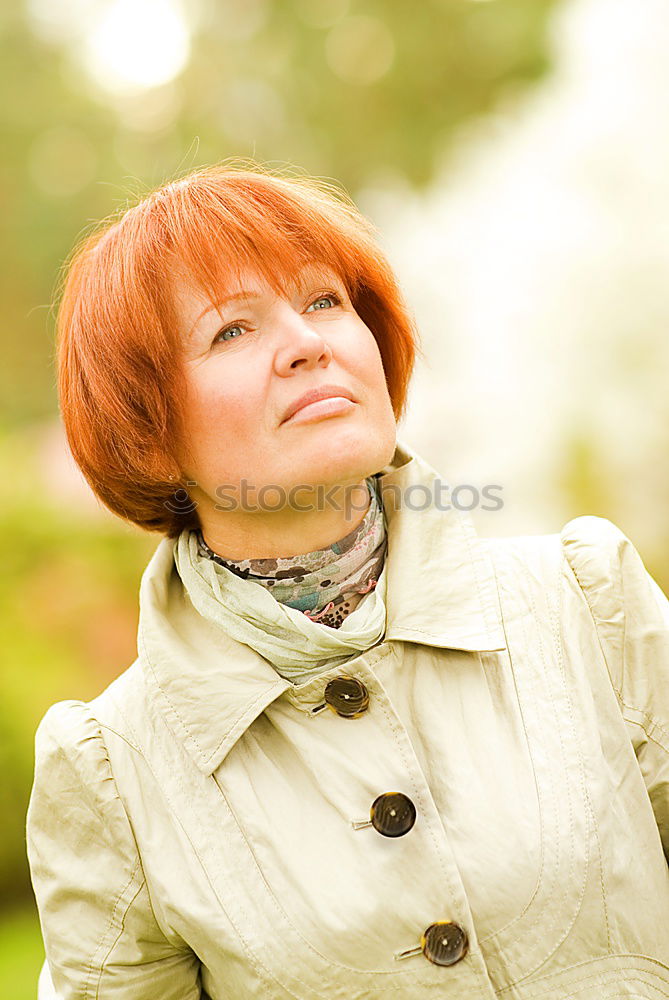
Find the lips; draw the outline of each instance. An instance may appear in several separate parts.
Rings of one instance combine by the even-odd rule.
[[[340,396],[355,402],[356,401],[352,393],[346,387],[332,384],[327,384],[311,390],[306,393],[293,402],[286,410],[282,420],[283,424],[299,410],[305,406],[323,399]]]

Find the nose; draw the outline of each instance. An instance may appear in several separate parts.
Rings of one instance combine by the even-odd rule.
[[[308,318],[293,308],[289,303],[284,301],[277,310],[274,320],[280,335],[275,355],[275,370],[280,376],[285,376],[300,368],[326,367],[332,359],[332,351],[328,343],[311,323]]]

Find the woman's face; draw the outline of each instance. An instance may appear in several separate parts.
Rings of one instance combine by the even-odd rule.
[[[286,297],[278,296],[257,272],[242,272],[239,285],[223,289],[220,302],[213,303],[180,279],[176,287],[187,389],[185,436],[189,451],[180,456],[184,479],[190,481],[189,493],[200,505],[200,520],[233,495],[235,504],[258,504],[260,487],[281,487],[285,496],[292,487],[359,483],[391,461],[396,442],[396,424],[375,337],[354,310],[341,278],[325,266],[309,264],[298,273]],[[286,418],[287,411],[306,393],[330,384],[352,397],[313,404]],[[270,506],[280,504],[281,493],[266,488],[263,499]],[[297,494],[297,504],[309,503],[308,489]],[[246,481],[246,500],[240,489]]]

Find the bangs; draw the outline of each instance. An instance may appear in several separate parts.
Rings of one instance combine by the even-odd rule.
[[[241,271],[257,272],[277,294],[286,294],[301,268],[311,264],[324,265],[339,275],[354,300],[363,275],[365,253],[360,244],[372,239],[371,224],[369,234],[361,228],[359,215],[354,226],[347,204],[324,197],[322,191],[302,180],[300,192],[274,176],[268,184],[262,175],[254,174],[250,182],[240,173],[227,174],[224,185],[213,171],[210,177],[201,177],[196,188],[185,181],[175,183],[156,193],[147,207],[151,221],[160,230],[160,240],[149,240],[158,274],[163,274],[161,311],[169,309],[174,291],[168,279],[177,271],[215,303],[223,292],[239,281]]]

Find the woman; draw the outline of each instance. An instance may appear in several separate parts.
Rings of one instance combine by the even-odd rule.
[[[97,699],[54,704],[37,730],[35,779],[28,816],[28,852],[46,948],[42,995],[68,1000],[236,1000],[240,998],[494,998],[541,1000],[669,997],[669,604],[625,535],[606,518],[578,516],[553,535],[489,540],[477,537],[469,517],[452,507],[438,474],[397,437],[416,345],[412,322],[370,225],[346,199],[316,182],[221,166],[198,171],[155,192],[85,242],[71,261],[59,314],[59,380],[62,413],[73,454],[97,495],[120,517],[164,535],[141,580],[138,658]]]

